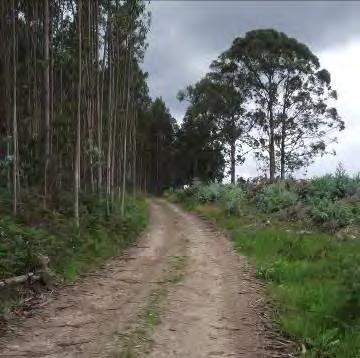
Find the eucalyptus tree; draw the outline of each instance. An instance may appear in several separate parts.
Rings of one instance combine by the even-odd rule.
[[[191,109],[187,115],[197,116],[198,120],[212,122],[210,127],[214,133],[209,137],[221,141],[224,153],[229,157],[231,183],[235,183],[236,179],[236,163],[244,161],[244,149],[248,140],[248,136],[253,124],[246,110],[246,86],[240,87],[235,85],[235,79],[238,80],[230,71],[224,71],[224,64],[216,60],[211,67],[213,71],[207,75],[194,86],[189,86],[185,91],[181,91],[178,96],[180,100],[187,99],[191,105]]]
[[[138,159],[137,171],[139,180],[139,186],[143,191],[147,191],[159,194],[165,188],[169,187],[174,180],[174,175],[178,164],[174,160],[174,144],[176,139],[177,125],[175,120],[171,115],[162,98],[157,98],[152,102],[147,102],[146,107],[143,105],[138,114],[138,130],[136,134],[137,148],[136,152]]]
[[[13,72],[11,71],[12,61],[12,51],[14,42],[13,39],[13,19],[12,14],[13,4],[9,1],[0,2],[0,16],[3,21],[0,21],[0,50],[2,55],[0,57],[0,83],[2,84],[0,87],[0,119],[1,117],[0,128],[1,137],[0,146],[0,150],[4,155],[1,159],[1,184],[5,186],[10,192],[12,180],[11,176],[12,156],[11,158],[12,130],[12,103],[11,99],[12,95],[12,82]]]
[[[46,208],[47,197],[48,187],[48,171],[50,152],[50,75],[49,52],[49,42],[50,38],[49,31],[49,0],[45,0],[44,3],[44,61],[44,92],[45,96],[44,101],[45,132],[45,154],[44,177],[44,207]]]
[[[223,153],[225,149],[224,142],[224,137],[220,130],[221,126],[220,121],[220,107],[224,103],[222,95],[226,94],[227,89],[214,82],[208,75],[194,85],[188,87],[177,94],[180,101],[186,100],[189,104],[183,123],[179,132],[179,145],[183,147],[182,152],[187,151],[186,157],[192,165],[192,178],[198,178],[203,179],[213,177],[219,177],[217,168],[213,167],[216,162],[223,170]],[[212,161],[211,155],[214,155],[215,162]]]
[[[0,72],[1,84],[0,90],[1,140],[0,145],[1,185],[6,186],[11,194],[14,212],[19,208],[19,198],[20,178],[22,187],[21,203],[28,198],[39,198],[49,211],[69,204],[64,193],[73,193],[72,208],[75,224],[80,225],[81,199],[98,191],[97,195],[107,203],[108,213],[112,210],[114,200],[120,200],[123,214],[125,209],[125,195],[130,189],[134,195],[138,189],[159,192],[174,180],[174,145],[177,126],[164,102],[158,99],[153,102],[150,98],[147,83],[147,74],[142,71],[141,66],[146,48],[146,37],[149,26],[149,17],[144,0],[59,0],[27,1],[5,0],[0,2],[0,34],[1,42]]]
[[[195,178],[205,182],[214,181],[223,181],[225,167],[224,146],[217,134],[212,121],[203,120],[197,116],[190,106],[187,111],[181,125],[176,134],[174,146],[174,152],[175,164],[173,168],[175,177],[173,185],[177,186],[187,184],[191,184]]]
[[[215,60],[211,66],[212,72],[208,75],[212,82],[213,90],[210,94],[210,101],[212,104],[212,109],[217,117],[217,124],[221,138],[226,148],[229,148],[230,168],[230,175],[231,183],[235,184],[236,180],[236,163],[244,163],[245,156],[249,150],[249,146],[250,140],[249,136],[254,124],[252,119],[248,112],[246,105],[247,103],[247,88],[241,76],[236,77],[230,72],[224,71],[224,64]]]
[[[18,122],[17,115],[18,117],[17,104],[17,25],[17,11],[16,2],[12,0],[12,64],[13,84],[12,88],[13,92],[12,101],[12,121],[13,153],[13,184],[12,182],[13,190],[13,212],[15,216],[17,213],[18,191],[19,187],[19,162],[18,139]]]
[[[311,163],[315,156],[326,152],[327,144],[331,138],[329,137],[334,131],[344,129],[344,124],[332,104],[336,97],[336,92],[332,90],[329,72],[320,68],[320,64],[318,59],[307,46],[288,36],[283,33],[270,29],[249,31],[244,37],[239,37],[234,40],[232,46],[220,56],[218,62],[223,65],[223,69],[238,77],[241,89],[245,78],[251,104],[252,116],[258,130],[254,141],[257,157],[267,163],[270,179],[274,180],[278,171],[282,179],[289,173]]]
[[[77,106],[76,133],[75,156],[75,160],[74,173],[75,183],[74,212],[76,225],[79,226],[79,192],[80,188],[81,154],[81,101],[82,79],[82,0],[78,0],[77,18],[78,38],[78,70],[77,93]]]
[[[137,190],[142,172],[137,164],[145,154],[137,147],[147,140],[136,135],[145,122],[139,120],[150,108],[146,78],[140,67],[146,48],[146,37],[149,26],[149,17],[144,0],[58,0],[28,1],[4,0],[0,3],[0,44],[2,55],[0,59],[0,97],[1,141],[0,145],[1,185],[5,185],[12,194],[14,212],[18,209],[20,181],[23,193],[22,200],[29,194],[42,200],[48,210],[59,204],[63,192],[74,192],[74,222],[79,223],[79,213],[82,197],[97,190],[100,197],[107,193],[110,208],[115,196],[125,199],[125,193],[131,182],[133,194]]]

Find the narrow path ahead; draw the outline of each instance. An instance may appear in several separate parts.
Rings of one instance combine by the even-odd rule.
[[[24,320],[0,340],[0,357],[135,357],[166,358],[177,357],[190,358],[225,357],[289,357],[287,343],[268,329],[269,324],[264,317],[263,302],[259,289],[244,258],[232,252],[231,243],[208,224],[173,205],[160,200],[151,200],[151,222],[149,230],[142,237],[137,245],[129,249],[121,258],[113,259],[100,270],[77,283],[60,291],[32,318]]]

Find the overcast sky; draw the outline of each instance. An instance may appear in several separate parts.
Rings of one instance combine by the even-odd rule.
[[[199,80],[209,69],[210,63],[223,51],[229,47],[235,37],[244,35],[246,31],[262,28],[275,28],[307,44],[319,58],[321,65],[329,70],[332,76],[333,86],[338,92],[339,98],[337,106],[340,114],[345,121],[346,130],[338,134],[338,143],[333,146],[338,156],[327,156],[319,159],[309,168],[308,175],[316,175],[334,171],[340,160],[349,172],[360,172],[360,2],[344,1],[211,1],[194,1],[154,0],[149,5],[152,15],[152,24],[148,39],[149,45],[145,59],[144,68],[149,74],[149,86],[152,97],[160,96],[164,99],[172,114],[178,121],[182,120],[186,107],[177,101],[176,95],[179,90]],[[237,174],[245,177],[257,175],[255,161],[250,157],[243,166],[237,168]]]

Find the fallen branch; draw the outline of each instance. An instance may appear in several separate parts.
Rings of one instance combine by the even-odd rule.
[[[26,283],[27,282],[32,283],[38,281],[40,281],[42,277],[41,274],[37,274],[30,272],[30,273],[23,275],[17,276],[2,280],[0,280],[0,288],[3,287],[13,285]]]
[[[30,272],[26,274],[5,279],[0,280],[0,288],[13,285],[28,283],[32,284],[33,283],[39,281],[47,284],[49,280],[49,258],[46,256],[40,255],[36,257],[36,266],[37,272]]]

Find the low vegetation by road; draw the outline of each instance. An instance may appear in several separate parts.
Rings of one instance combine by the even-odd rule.
[[[283,338],[273,327],[268,317],[261,286],[256,282],[255,277],[245,258],[234,253],[228,239],[209,224],[173,205],[160,200],[151,200],[151,217],[149,229],[134,246],[125,251],[124,255],[110,261],[99,270],[50,296],[32,318],[21,321],[20,325],[12,325],[5,336],[0,339],[0,356],[57,357],[128,357],[176,358],[241,357],[287,357],[297,349],[290,341]]]
[[[196,185],[185,190],[171,191],[167,193],[170,200],[182,203],[186,207],[214,221],[220,226],[228,230],[239,253],[248,255],[256,267],[258,278],[267,281],[267,291],[274,303],[274,319],[278,321],[283,333],[297,340],[310,357],[357,357],[360,353],[359,311],[360,307],[360,271],[359,208],[360,181],[358,176],[351,177],[339,169],[335,175],[329,175],[308,181],[292,181],[267,185],[263,184],[223,185],[218,184]]]
[[[148,219],[147,205],[144,199],[133,199],[129,197],[126,204],[126,216],[120,216],[120,204],[115,202],[112,213],[108,216],[105,209],[106,203],[95,196],[87,196],[83,198],[80,208],[82,215],[79,228],[76,227],[72,217],[72,211],[67,209],[65,194],[62,203],[57,210],[43,210],[34,197],[26,204],[34,208],[24,207],[16,218],[9,212],[4,211],[0,219],[0,281],[15,276],[32,272],[38,268],[38,258],[44,256],[48,258],[50,262],[49,266],[52,283],[73,281],[80,275],[98,267],[107,259],[117,255],[132,242],[146,226]],[[11,287],[0,288],[0,320],[8,318],[16,305],[23,303],[34,295],[34,287]],[[5,195],[1,195],[2,203],[6,209],[6,200],[12,200]]]

